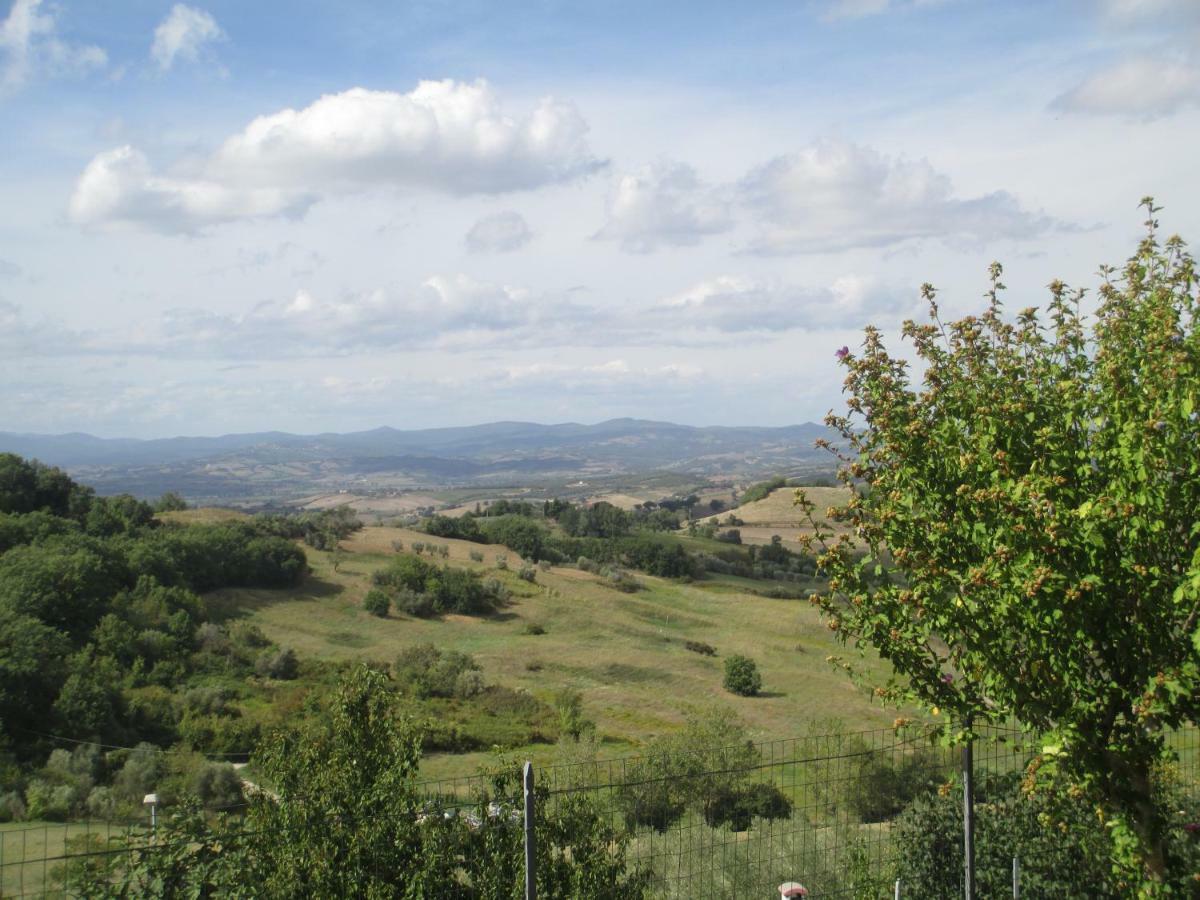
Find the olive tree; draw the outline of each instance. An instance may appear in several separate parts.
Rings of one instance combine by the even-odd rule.
[[[1164,837],[1169,822],[1152,796],[1151,771],[1167,754],[1165,732],[1197,720],[1200,704],[1200,339],[1195,264],[1178,237],[1159,243],[1154,205],[1146,199],[1148,233],[1122,271],[1105,266],[1094,312],[1087,313],[1085,292],[1052,283],[1047,313],[1025,308],[1012,321],[1002,313],[1001,267],[993,263],[985,312],[944,324],[933,287],[922,288],[931,310],[928,323],[905,322],[902,333],[915,350],[916,366],[887,351],[880,331],[868,327],[860,353],[841,349],[848,413],[826,418],[840,435],[841,480],[853,489],[847,506],[830,512],[849,527],[841,536],[818,529],[811,502],[799,491],[831,590],[814,598],[843,642],[875,649],[895,670],[877,695],[953,716],[952,737],[967,738],[972,724],[1014,718],[1045,740],[1029,774],[1054,772],[1095,797],[1113,840],[1114,861],[1146,897],[1166,895],[1172,871]]]

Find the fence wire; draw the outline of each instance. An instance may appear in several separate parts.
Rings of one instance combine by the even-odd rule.
[[[961,751],[885,729],[857,733],[815,736],[730,747],[546,766],[536,770],[537,816],[542,828],[573,802],[582,800],[612,833],[626,838],[625,870],[644,873],[653,897],[725,900],[778,897],[778,885],[792,880],[806,885],[810,898],[891,898],[896,872],[895,819],[914,797],[936,791],[960,791]],[[87,896],[78,886],[117,878],[142,853],[156,853],[147,819],[128,822],[84,822],[0,825],[0,898]],[[495,776],[475,776],[419,782],[417,820],[432,827],[449,823],[505,849],[499,864],[517,874],[523,871],[520,777],[515,771],[499,791]],[[974,746],[974,770],[978,778],[1023,772],[1033,749],[1017,729],[988,728]],[[1192,802],[1200,803],[1200,732],[1191,728],[1170,735],[1169,744],[1177,759],[1167,776]],[[453,877],[425,892],[436,900],[480,897],[465,863]]]

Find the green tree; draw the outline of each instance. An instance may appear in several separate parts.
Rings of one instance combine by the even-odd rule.
[[[359,666],[342,683],[327,714],[306,728],[285,731],[264,743],[258,762],[283,802],[259,801],[251,808],[250,825],[262,835],[258,851],[263,890],[273,896],[421,896],[435,893],[440,880],[423,858],[418,799],[414,787],[420,745],[415,731],[399,718],[384,675]]]
[[[1149,233],[1121,273],[1105,267],[1094,320],[1082,312],[1084,293],[1053,283],[1047,324],[1032,307],[1009,322],[1001,312],[1001,267],[994,263],[986,312],[947,324],[940,320],[932,286],[923,291],[931,306],[931,323],[903,326],[921,364],[917,369],[886,351],[880,332],[868,327],[861,354],[842,349],[849,414],[826,419],[842,435],[840,480],[855,488],[849,504],[835,514],[850,527],[839,537],[821,533],[821,569],[830,576],[830,593],[816,597],[842,641],[874,647],[896,673],[877,693],[886,698],[953,714],[957,738],[967,737],[971,724],[1013,717],[1047,739],[1032,769],[1064,774],[1100,799],[1118,861],[1131,867],[1145,897],[1164,896],[1171,867],[1162,810],[1152,801],[1151,770],[1166,754],[1163,732],[1195,720],[1200,710],[1200,393],[1200,313],[1193,260],[1178,237],[1159,245],[1153,204],[1146,200]],[[798,501],[813,521],[813,505],[799,492]]]
[[[734,654],[725,659],[724,666],[724,678],[723,685],[725,689],[733,693],[744,696],[755,696],[761,691],[762,681],[756,662],[744,655]]]

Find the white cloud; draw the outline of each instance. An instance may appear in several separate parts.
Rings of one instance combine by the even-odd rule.
[[[145,156],[134,147],[126,145],[99,154],[90,162],[78,180],[69,203],[68,214],[73,223],[85,226],[137,227],[165,233],[191,232],[215,224],[253,218],[302,215],[316,199],[312,194],[275,187],[254,187],[232,186],[212,179],[177,177],[155,174]]]
[[[180,177],[156,174],[137,151],[128,147],[97,156],[79,181],[71,202],[72,218],[84,224],[126,223],[166,232],[186,232],[238,218],[295,213],[317,196],[387,186],[423,189],[458,195],[520,191],[575,179],[603,166],[586,148],[587,125],[573,105],[546,97],[525,117],[514,118],[504,113],[498,98],[484,80],[469,84],[447,80],[422,82],[408,94],[359,88],[324,96],[302,110],[289,109],[257,118],[227,140],[200,168],[200,176]],[[132,178],[118,179],[97,177],[117,160],[132,167]],[[156,202],[144,203],[148,184]],[[97,187],[106,191],[102,197],[90,196]],[[81,220],[74,211],[91,211]]]
[[[195,62],[204,46],[224,38],[224,33],[212,15],[206,11],[180,3],[173,6],[168,15],[155,29],[151,55],[162,70],[170,69],[177,59]]]
[[[532,233],[526,220],[516,211],[505,211],[479,219],[465,235],[465,243],[468,250],[473,253],[495,252],[500,253],[515,251],[528,244],[532,237]]]
[[[1094,74],[1053,101],[1051,107],[1062,112],[1101,115],[1115,115],[1138,120],[1147,120],[1176,113],[1188,107],[1200,105],[1200,64],[1165,53],[1159,56],[1129,59]]]
[[[676,247],[695,245],[705,236],[722,232],[732,227],[729,205],[720,193],[703,184],[692,167],[682,162],[662,161],[618,178],[608,202],[607,222],[595,237],[620,241],[621,247],[628,252],[647,253],[665,246]]]
[[[636,366],[621,357],[601,363],[586,365],[575,365],[556,363],[536,363],[511,366],[505,372],[505,381],[524,386],[538,384],[557,390],[568,388],[574,391],[625,389],[635,385],[658,386],[665,382],[690,382],[702,379],[707,375],[704,368],[688,362],[673,363],[656,366]]]
[[[57,35],[57,24],[53,13],[41,12],[42,0],[15,0],[6,19],[0,23],[0,58],[4,61],[0,72],[0,91],[6,92],[18,89],[38,74],[52,77],[80,75],[107,65],[107,55],[103,49],[93,45],[73,44],[61,40]]]
[[[22,268],[18,265],[0,257],[0,277],[9,278],[20,276],[23,272]]]
[[[1002,190],[971,198],[956,197],[950,179],[926,162],[889,157],[870,148],[843,142],[826,141],[772,160],[750,172],[739,184],[740,201],[755,217],[759,232],[747,249],[753,254],[776,255],[835,251],[858,247],[883,247],[915,239],[931,238],[970,243],[1001,239],[1028,239],[1057,225],[1051,218],[1024,210],[1014,196]]]
[[[838,327],[856,327],[898,317],[913,310],[915,291],[906,298],[901,292],[881,289],[872,279],[851,275],[841,276],[824,288],[803,287],[775,281],[725,275],[702,281],[662,301],[651,313],[665,328],[711,330],[722,332],[779,332],[796,329],[815,330]]]

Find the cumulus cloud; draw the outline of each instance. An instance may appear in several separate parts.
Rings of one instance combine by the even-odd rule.
[[[195,61],[205,46],[224,38],[224,33],[212,15],[206,11],[180,3],[175,5],[155,30],[151,51],[151,56],[163,71],[170,69],[177,60]]]
[[[187,232],[239,218],[297,213],[319,196],[385,186],[420,188],[456,195],[493,194],[530,189],[578,178],[604,165],[587,150],[587,125],[573,105],[546,97],[523,118],[508,116],[487,82],[462,83],[448,80],[422,82],[408,94],[359,88],[322,97],[303,110],[288,109],[253,120],[198,167],[198,175],[157,174],[135,148],[125,147],[96,156],[79,181],[70,205],[73,221],[91,225],[124,223],[166,232]],[[114,166],[132,177],[110,177]]]
[[[618,178],[608,203],[606,224],[596,235],[597,239],[619,241],[623,251],[646,254],[662,247],[694,246],[705,236],[722,232],[732,227],[729,205],[720,192],[703,184],[692,167],[682,162],[662,161]]]
[[[724,275],[701,281],[659,303],[651,312],[655,319],[674,330],[693,329],[735,333],[752,331],[775,332],[797,329],[811,330],[838,327],[859,327],[868,322],[879,322],[881,318],[896,318],[911,311],[914,301],[898,292],[886,290],[870,279],[853,275],[841,276],[827,287],[803,287],[779,282]]]
[[[1097,115],[1114,115],[1132,119],[1147,120],[1169,115],[1200,104],[1200,66],[1190,60],[1163,54],[1162,56],[1128,59],[1095,73],[1054,100],[1050,107],[1060,112]]]
[[[298,217],[317,199],[314,194],[276,187],[234,186],[206,177],[177,177],[155,173],[144,154],[132,146],[126,145],[99,154],[90,162],[78,180],[68,206],[69,217],[74,223],[84,226],[136,227],[164,233],[187,233],[217,224],[245,219],[279,216]]]
[[[505,211],[479,219],[465,235],[465,243],[468,250],[473,253],[495,252],[500,253],[515,251],[528,244],[532,237],[532,233],[526,220],[516,211]]]
[[[68,43],[58,37],[56,20],[53,13],[42,11],[42,0],[15,0],[6,18],[0,24],[0,92],[12,92],[37,75],[52,77],[80,75],[107,65],[107,55],[103,49],[93,45]]]
[[[746,249],[753,254],[774,255],[835,251],[858,247],[883,247],[914,239],[933,238],[955,241],[980,242],[1001,238],[1024,239],[1043,233],[1058,224],[1045,215],[1027,212],[1010,192],[998,191],[974,197],[958,198],[948,177],[934,169],[926,160],[914,161],[889,157],[870,148],[844,142],[826,141],[772,160],[750,172],[738,186],[740,201],[755,219],[759,232]]]

